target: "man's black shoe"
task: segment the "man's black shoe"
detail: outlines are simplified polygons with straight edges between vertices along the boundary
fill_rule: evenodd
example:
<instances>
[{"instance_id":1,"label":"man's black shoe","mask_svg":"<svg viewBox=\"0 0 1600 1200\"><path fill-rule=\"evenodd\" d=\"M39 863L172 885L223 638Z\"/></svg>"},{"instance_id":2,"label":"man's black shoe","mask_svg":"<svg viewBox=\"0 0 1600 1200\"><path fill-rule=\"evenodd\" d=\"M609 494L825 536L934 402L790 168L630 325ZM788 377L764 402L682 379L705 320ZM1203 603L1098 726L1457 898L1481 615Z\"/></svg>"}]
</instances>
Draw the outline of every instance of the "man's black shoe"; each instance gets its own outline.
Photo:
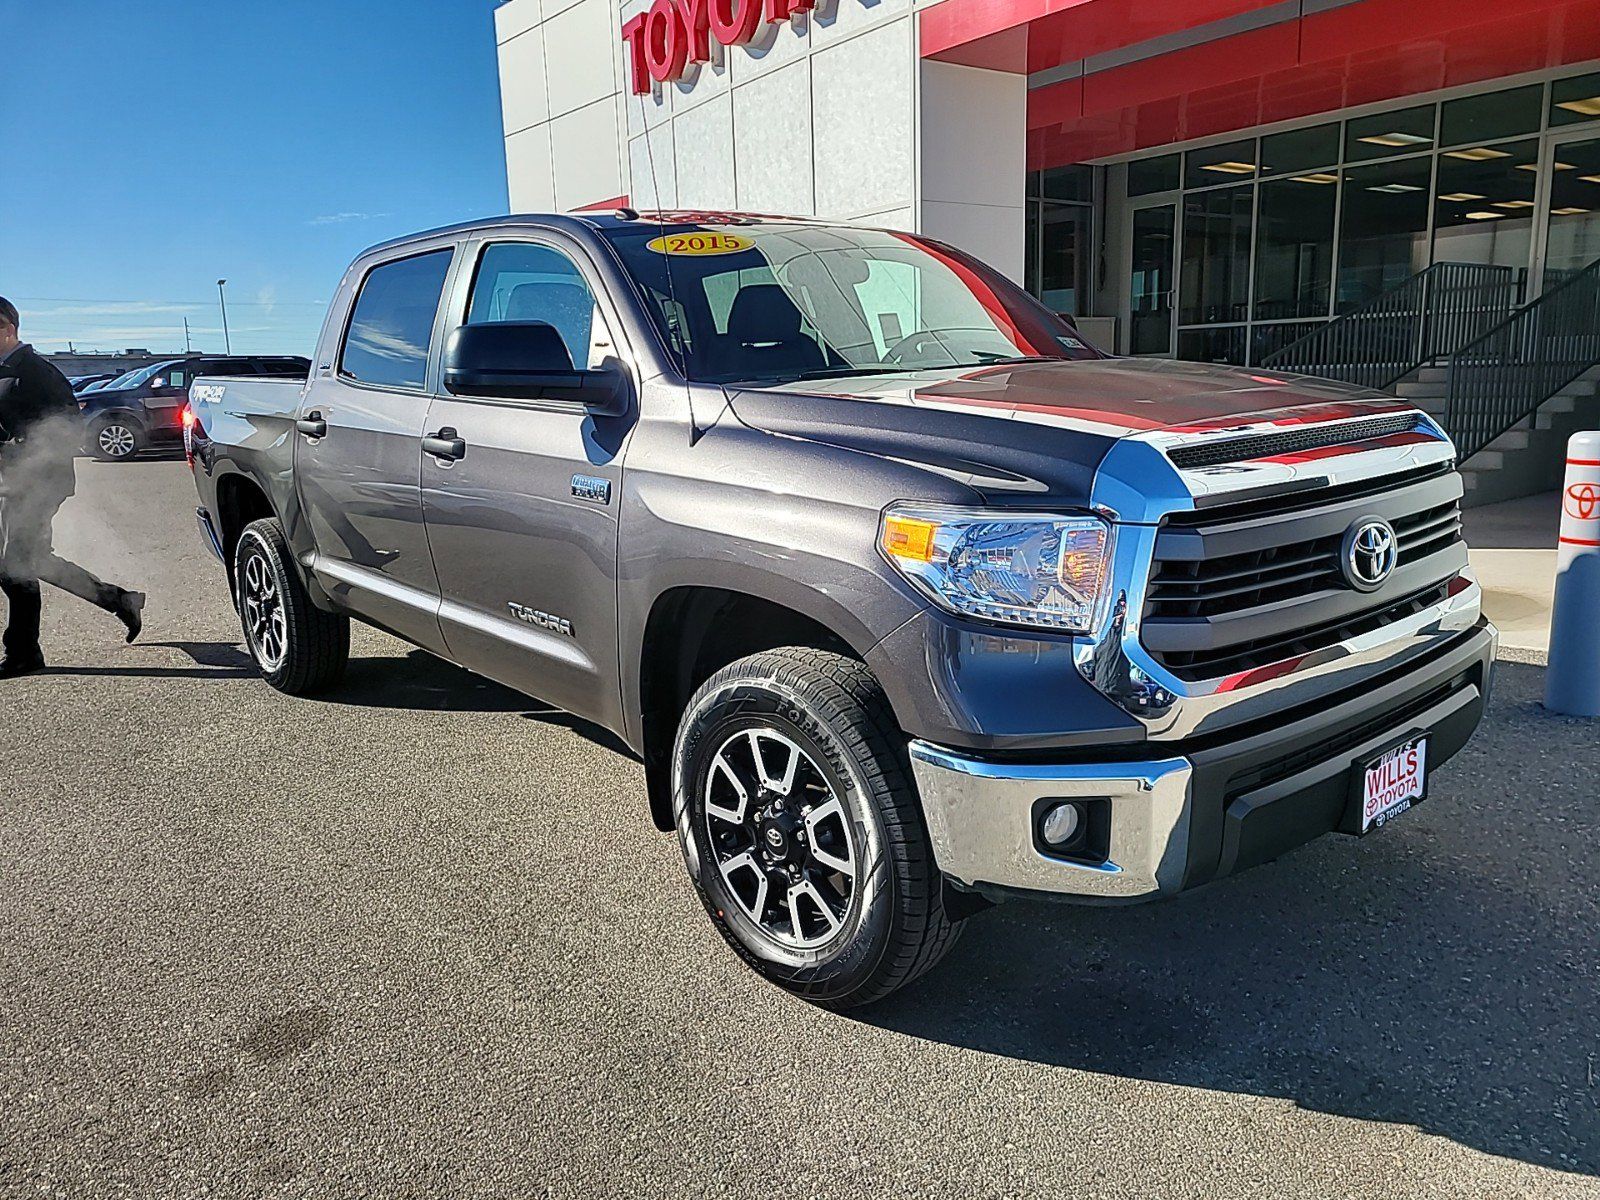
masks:
<instances>
[{"instance_id":1,"label":"man's black shoe","mask_svg":"<svg viewBox=\"0 0 1600 1200\"><path fill-rule=\"evenodd\" d=\"M41 654L25 658L18 658L10 655L0 661L0 679L24 676L43 670L47 665Z\"/></svg>"},{"instance_id":2,"label":"man's black shoe","mask_svg":"<svg viewBox=\"0 0 1600 1200\"><path fill-rule=\"evenodd\" d=\"M124 591L114 612L128 629L126 642L132 644L142 631L142 611L146 602L145 594L136 592Z\"/></svg>"}]
</instances>

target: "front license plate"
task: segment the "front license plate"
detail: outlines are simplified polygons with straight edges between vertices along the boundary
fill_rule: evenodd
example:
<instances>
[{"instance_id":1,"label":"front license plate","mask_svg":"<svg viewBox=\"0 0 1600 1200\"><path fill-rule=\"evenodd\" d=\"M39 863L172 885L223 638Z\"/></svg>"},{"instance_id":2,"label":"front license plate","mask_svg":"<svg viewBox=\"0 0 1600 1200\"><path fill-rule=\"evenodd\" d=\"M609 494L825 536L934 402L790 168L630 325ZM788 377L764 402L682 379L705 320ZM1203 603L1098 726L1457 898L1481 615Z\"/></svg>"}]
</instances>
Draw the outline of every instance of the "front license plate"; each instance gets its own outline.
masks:
<instances>
[{"instance_id":1,"label":"front license plate","mask_svg":"<svg viewBox=\"0 0 1600 1200\"><path fill-rule=\"evenodd\" d=\"M1362 810L1360 832L1364 834L1382 826L1425 797L1428 737L1421 736L1410 740L1386 752L1365 768L1362 781Z\"/></svg>"}]
</instances>

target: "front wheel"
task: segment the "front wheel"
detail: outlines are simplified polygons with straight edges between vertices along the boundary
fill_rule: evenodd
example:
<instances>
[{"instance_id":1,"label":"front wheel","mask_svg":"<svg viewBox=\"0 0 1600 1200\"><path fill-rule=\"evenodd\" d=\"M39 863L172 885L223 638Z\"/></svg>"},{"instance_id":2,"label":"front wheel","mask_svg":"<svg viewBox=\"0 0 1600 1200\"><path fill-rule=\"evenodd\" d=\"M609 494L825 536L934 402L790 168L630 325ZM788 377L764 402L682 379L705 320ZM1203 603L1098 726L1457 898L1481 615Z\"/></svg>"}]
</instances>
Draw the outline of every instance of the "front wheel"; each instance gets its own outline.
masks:
<instances>
[{"instance_id":1,"label":"front wheel","mask_svg":"<svg viewBox=\"0 0 1600 1200\"><path fill-rule=\"evenodd\" d=\"M289 547L276 519L262 519L249 524L240 535L234 558L235 592L248 650L268 684L290 695L312 695L334 686L343 675L349 657L350 619L315 608L298 574L292 568Z\"/></svg>"},{"instance_id":2,"label":"front wheel","mask_svg":"<svg viewBox=\"0 0 1600 1200\"><path fill-rule=\"evenodd\" d=\"M862 663L837 654L808 648L785 648L741 659L713 675L692 698L680 725L675 753L675 817L689 872L718 931L755 970L780 985L827 1008L851 1008L881 999L934 966L952 946L958 926L944 906L944 890L909 771L904 743L880 686Z\"/></svg>"}]
</instances>

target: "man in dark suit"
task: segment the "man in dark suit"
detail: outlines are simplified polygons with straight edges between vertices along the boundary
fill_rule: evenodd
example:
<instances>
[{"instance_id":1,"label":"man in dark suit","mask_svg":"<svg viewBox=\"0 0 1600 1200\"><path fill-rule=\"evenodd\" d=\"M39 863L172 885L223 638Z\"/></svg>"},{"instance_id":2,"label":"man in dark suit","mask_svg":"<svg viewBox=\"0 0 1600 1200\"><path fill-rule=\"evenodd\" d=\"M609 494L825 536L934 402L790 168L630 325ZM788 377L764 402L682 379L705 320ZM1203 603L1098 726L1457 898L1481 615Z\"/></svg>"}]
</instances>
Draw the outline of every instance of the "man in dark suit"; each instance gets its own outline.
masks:
<instances>
[{"instance_id":1,"label":"man in dark suit","mask_svg":"<svg viewBox=\"0 0 1600 1200\"><path fill-rule=\"evenodd\" d=\"M54 555L52 526L56 512L75 491L74 455L81 438L81 422L75 397L64 375L19 338L19 314L15 306L0 296L0 588L9 603L9 623L4 634L0 679L31 673L46 666L40 644L41 582L48 582L115 614L127 628L127 642L132 642L141 630L145 596L100 581L87 571Z\"/></svg>"}]
</instances>

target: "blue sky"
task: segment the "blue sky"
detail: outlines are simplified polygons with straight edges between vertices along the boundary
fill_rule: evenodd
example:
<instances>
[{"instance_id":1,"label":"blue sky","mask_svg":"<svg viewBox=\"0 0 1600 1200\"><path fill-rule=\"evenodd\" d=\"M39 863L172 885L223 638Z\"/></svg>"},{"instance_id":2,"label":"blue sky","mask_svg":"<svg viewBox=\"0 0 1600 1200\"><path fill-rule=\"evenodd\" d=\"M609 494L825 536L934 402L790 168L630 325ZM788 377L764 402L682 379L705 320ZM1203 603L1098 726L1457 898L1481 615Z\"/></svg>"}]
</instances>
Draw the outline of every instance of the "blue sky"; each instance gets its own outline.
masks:
<instances>
[{"instance_id":1,"label":"blue sky","mask_svg":"<svg viewBox=\"0 0 1600 1200\"><path fill-rule=\"evenodd\" d=\"M366 245L403 233L507 210L491 0L0 0L0 288L23 312L23 338L41 348L182 350L186 316L196 350L223 349L215 281L225 276L234 351L311 354L329 294L349 260Z\"/></svg>"}]
</instances>

